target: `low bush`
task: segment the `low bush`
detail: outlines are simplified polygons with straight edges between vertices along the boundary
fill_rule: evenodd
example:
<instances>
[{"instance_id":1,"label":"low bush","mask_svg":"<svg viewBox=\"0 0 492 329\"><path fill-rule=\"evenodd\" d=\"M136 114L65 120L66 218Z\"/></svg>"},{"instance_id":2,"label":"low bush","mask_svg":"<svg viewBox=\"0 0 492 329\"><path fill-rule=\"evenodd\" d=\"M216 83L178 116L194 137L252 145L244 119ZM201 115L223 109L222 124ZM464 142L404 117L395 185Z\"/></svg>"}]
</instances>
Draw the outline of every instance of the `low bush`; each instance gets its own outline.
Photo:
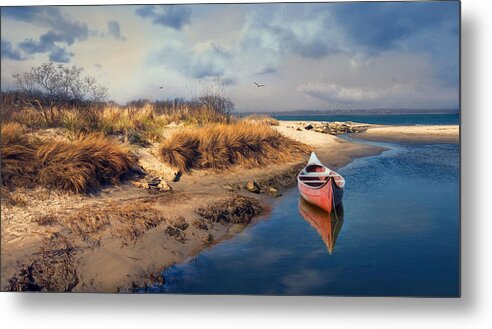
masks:
<instances>
[{"instance_id":1,"label":"low bush","mask_svg":"<svg viewBox=\"0 0 492 329\"><path fill-rule=\"evenodd\" d=\"M96 130L108 134L123 134L128 137L136 135L151 141L160 141L164 126L168 124L169 122L165 116L156 114L156 113L152 105L147 105L142 108L131 108L107 107L102 110L97 121L97 126Z\"/></svg>"},{"instance_id":2,"label":"low bush","mask_svg":"<svg viewBox=\"0 0 492 329\"><path fill-rule=\"evenodd\" d=\"M27 137L24 133L20 125L13 123L8 123L1 126L1 145L0 149L1 163L1 182L2 186L11 187L17 185L28 185L32 182L36 169L36 163L35 152L37 145L37 141Z\"/></svg>"},{"instance_id":3,"label":"low bush","mask_svg":"<svg viewBox=\"0 0 492 329\"><path fill-rule=\"evenodd\" d=\"M104 184L116 183L124 174L129 173L136 162L136 158L131 153L129 149L98 134L83 135L71 142L52 140L41 141L28 137L17 124L10 123L1 126L1 185L7 188L40 185L78 193L87 192L98 188Z\"/></svg>"},{"instance_id":4,"label":"low bush","mask_svg":"<svg viewBox=\"0 0 492 329\"><path fill-rule=\"evenodd\" d=\"M241 121L246 122L252 124L263 125L272 126L276 126L280 125L278 120L267 115L250 115L245 117L241 118Z\"/></svg>"},{"instance_id":5,"label":"low bush","mask_svg":"<svg viewBox=\"0 0 492 329\"><path fill-rule=\"evenodd\" d=\"M136 161L127 148L123 146L110 141L101 135L92 134L81 137L73 142L55 141L50 141L46 142L39 147L36 152L39 167L38 180L41 185L79 193L86 192L99 188L102 184L117 183L121 176L129 172Z\"/></svg>"},{"instance_id":6,"label":"low bush","mask_svg":"<svg viewBox=\"0 0 492 329\"><path fill-rule=\"evenodd\" d=\"M283 161L291 161L307 154L308 150L307 146L284 136L275 130L267 126L260 126L244 123L228 124L212 124L199 128L179 131L163 142L160 147L160 154L164 162L183 171L188 172L193 168L208 169L222 169L237 165L242 165L248 167L255 167Z\"/></svg>"},{"instance_id":7,"label":"low bush","mask_svg":"<svg viewBox=\"0 0 492 329\"><path fill-rule=\"evenodd\" d=\"M12 122L18 123L20 125L28 129L34 130L44 128L48 128L48 126L40 111L36 110L32 108L27 108L22 110L16 111L12 116Z\"/></svg>"},{"instance_id":8,"label":"low bush","mask_svg":"<svg viewBox=\"0 0 492 329\"><path fill-rule=\"evenodd\" d=\"M199 133L191 130L186 130L182 131L179 131L172 135L173 136L163 142L160 147L160 154L164 162L169 164L182 170L187 171L191 168L195 167L200 153L199 151L200 139Z\"/></svg>"}]
</instances>

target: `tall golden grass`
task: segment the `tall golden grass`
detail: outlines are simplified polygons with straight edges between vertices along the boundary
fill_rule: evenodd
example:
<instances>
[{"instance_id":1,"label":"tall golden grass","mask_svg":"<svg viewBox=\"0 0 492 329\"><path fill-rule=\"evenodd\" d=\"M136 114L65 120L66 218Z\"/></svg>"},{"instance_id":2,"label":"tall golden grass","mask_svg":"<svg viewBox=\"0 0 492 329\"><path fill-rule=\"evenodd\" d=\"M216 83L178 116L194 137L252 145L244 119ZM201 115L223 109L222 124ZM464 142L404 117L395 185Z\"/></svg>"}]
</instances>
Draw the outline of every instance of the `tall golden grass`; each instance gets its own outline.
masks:
<instances>
[{"instance_id":1,"label":"tall golden grass","mask_svg":"<svg viewBox=\"0 0 492 329\"><path fill-rule=\"evenodd\" d=\"M35 141L25 136L20 125L13 123L9 123L1 125L1 145L0 149L1 163L1 185L9 187L16 185L21 185L28 184L36 170L35 151L37 146Z\"/></svg>"},{"instance_id":2,"label":"tall golden grass","mask_svg":"<svg viewBox=\"0 0 492 329\"><path fill-rule=\"evenodd\" d=\"M11 120L16 123L24 127L32 130L44 128L48 128L45 120L39 111L32 108L28 108L13 112Z\"/></svg>"},{"instance_id":3,"label":"tall golden grass","mask_svg":"<svg viewBox=\"0 0 492 329\"><path fill-rule=\"evenodd\" d=\"M36 156L40 169L38 175L38 180L41 185L77 192L79 193L97 189L102 184L116 183L122 175L129 172L135 160L126 147L115 143L108 140L101 135L92 134L83 136L73 142L53 141L46 142L37 149Z\"/></svg>"},{"instance_id":4,"label":"tall golden grass","mask_svg":"<svg viewBox=\"0 0 492 329\"><path fill-rule=\"evenodd\" d=\"M1 133L1 167L2 185L10 188L17 186L40 185L78 193L87 192L98 188L103 184L114 183L118 181L122 175L129 172L136 161L128 148L107 139L101 135L93 134L82 136L71 142L51 140L41 142L32 140L26 136L19 125L10 123L2 126Z\"/></svg>"},{"instance_id":5,"label":"tall golden grass","mask_svg":"<svg viewBox=\"0 0 492 329\"><path fill-rule=\"evenodd\" d=\"M228 124L211 124L200 128L184 130L176 133L162 143L160 147L160 154L164 162L183 171L188 172L193 168L202 169L222 169L237 165L248 167L257 167L283 161L290 161L305 155L309 151L307 146L284 136L270 127L243 123Z\"/></svg>"},{"instance_id":6,"label":"tall golden grass","mask_svg":"<svg viewBox=\"0 0 492 329\"><path fill-rule=\"evenodd\" d=\"M279 125L279 121L278 120L267 115L257 114L252 114L254 115L249 115L242 118L241 117L241 121L252 124L261 125L273 126L277 126Z\"/></svg>"},{"instance_id":7,"label":"tall golden grass","mask_svg":"<svg viewBox=\"0 0 492 329\"><path fill-rule=\"evenodd\" d=\"M87 132L95 130L97 127L97 120L95 123L94 120L93 115L89 115L90 112L83 112L79 110L75 109L67 109L60 111L60 122L59 126L67 129L73 132Z\"/></svg>"},{"instance_id":8,"label":"tall golden grass","mask_svg":"<svg viewBox=\"0 0 492 329\"><path fill-rule=\"evenodd\" d=\"M229 117L221 113L218 113L211 108L206 106L196 107L183 106L169 113L169 117L175 119L172 121L180 121L187 125L203 125L213 123L227 123L231 120Z\"/></svg>"},{"instance_id":9,"label":"tall golden grass","mask_svg":"<svg viewBox=\"0 0 492 329\"><path fill-rule=\"evenodd\" d=\"M144 145L149 142L161 141L163 131L166 125L171 122L167 116L157 114L154 107L149 104L141 108L136 108L130 107L122 108L114 106L105 108L99 113L96 124L95 130L102 132L107 135L114 134L120 134L125 135L130 143L135 144L140 144Z\"/></svg>"},{"instance_id":10,"label":"tall golden grass","mask_svg":"<svg viewBox=\"0 0 492 329\"><path fill-rule=\"evenodd\" d=\"M199 133L191 130L182 130L184 131L179 131L173 134L171 138L164 141L160 147L160 155L165 162L182 170L187 171L191 168L195 167L200 154L199 150L200 140Z\"/></svg>"},{"instance_id":11,"label":"tall golden grass","mask_svg":"<svg viewBox=\"0 0 492 329\"><path fill-rule=\"evenodd\" d=\"M154 105L146 104L140 107L109 105L103 108L97 107L83 109L71 108L63 108L53 112L53 118L50 125L47 124L42 112L33 108L21 109L10 115L9 120L17 123L27 129L34 130L52 127L62 127L74 132L101 132L107 135L123 135L127 137L129 142L143 140L152 142L161 141L163 129L171 122L181 122L187 125L202 125L210 123L226 123L230 121L229 117L205 106L192 107L184 105L171 109L159 114Z\"/></svg>"}]
</instances>

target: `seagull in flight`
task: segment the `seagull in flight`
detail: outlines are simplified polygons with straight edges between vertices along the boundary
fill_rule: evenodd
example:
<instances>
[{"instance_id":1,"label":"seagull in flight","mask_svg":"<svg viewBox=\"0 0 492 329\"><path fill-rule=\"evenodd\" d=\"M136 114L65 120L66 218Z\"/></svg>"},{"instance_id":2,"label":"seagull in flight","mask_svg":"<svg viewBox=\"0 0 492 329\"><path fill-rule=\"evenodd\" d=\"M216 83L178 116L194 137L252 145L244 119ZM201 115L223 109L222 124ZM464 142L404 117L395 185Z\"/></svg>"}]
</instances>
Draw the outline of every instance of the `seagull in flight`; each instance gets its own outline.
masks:
<instances>
[{"instance_id":1,"label":"seagull in flight","mask_svg":"<svg viewBox=\"0 0 492 329\"><path fill-rule=\"evenodd\" d=\"M258 82L254 81L253 80L254 83L258 88L263 87L266 85L264 84L259 84Z\"/></svg>"}]
</instances>

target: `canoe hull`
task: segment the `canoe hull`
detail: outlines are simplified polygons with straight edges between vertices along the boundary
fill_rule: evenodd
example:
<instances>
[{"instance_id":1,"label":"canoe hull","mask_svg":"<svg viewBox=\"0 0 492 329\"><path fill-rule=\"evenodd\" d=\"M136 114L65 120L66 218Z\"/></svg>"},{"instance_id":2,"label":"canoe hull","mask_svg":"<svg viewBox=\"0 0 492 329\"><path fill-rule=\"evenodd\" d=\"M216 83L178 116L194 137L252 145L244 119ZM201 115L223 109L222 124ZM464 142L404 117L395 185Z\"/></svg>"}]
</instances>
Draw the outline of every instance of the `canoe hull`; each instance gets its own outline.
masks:
<instances>
[{"instance_id":1,"label":"canoe hull","mask_svg":"<svg viewBox=\"0 0 492 329\"><path fill-rule=\"evenodd\" d=\"M330 213L332 212L334 208L341 204L343 196L343 188L338 188L334 182L333 179L329 179L326 184L319 188L313 188L309 186L298 180L298 188L301 195L303 199L309 203L314 205Z\"/></svg>"},{"instance_id":2,"label":"canoe hull","mask_svg":"<svg viewBox=\"0 0 492 329\"><path fill-rule=\"evenodd\" d=\"M341 175L323 165L314 152L312 152L307 164L300 172L297 177L298 183L298 188L303 199L309 203L318 207L330 213L342 202L345 180Z\"/></svg>"}]
</instances>

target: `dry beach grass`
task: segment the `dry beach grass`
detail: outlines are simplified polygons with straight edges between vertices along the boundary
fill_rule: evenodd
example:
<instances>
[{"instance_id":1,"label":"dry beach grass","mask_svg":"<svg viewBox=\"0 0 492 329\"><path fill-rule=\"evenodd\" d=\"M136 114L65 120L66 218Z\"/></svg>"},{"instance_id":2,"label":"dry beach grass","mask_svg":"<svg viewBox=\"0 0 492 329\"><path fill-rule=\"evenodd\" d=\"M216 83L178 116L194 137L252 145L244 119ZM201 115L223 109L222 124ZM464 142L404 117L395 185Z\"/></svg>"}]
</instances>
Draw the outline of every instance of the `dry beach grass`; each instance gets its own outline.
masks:
<instances>
[{"instance_id":1,"label":"dry beach grass","mask_svg":"<svg viewBox=\"0 0 492 329\"><path fill-rule=\"evenodd\" d=\"M230 125L222 124L207 125L201 128L178 131L160 145L160 153L163 160L170 165L187 172L194 168L201 169L224 169L238 165L246 167L256 167L273 164L283 161L289 161L303 157L309 150L308 146L288 138L267 126L259 126L246 123L235 123Z\"/></svg>"},{"instance_id":2,"label":"dry beach grass","mask_svg":"<svg viewBox=\"0 0 492 329\"><path fill-rule=\"evenodd\" d=\"M267 115L257 114L252 114L254 115L249 115L242 118L241 119L240 121L245 122L252 124L263 125L272 126L276 126L280 125L278 120Z\"/></svg>"},{"instance_id":3,"label":"dry beach grass","mask_svg":"<svg viewBox=\"0 0 492 329\"><path fill-rule=\"evenodd\" d=\"M12 187L12 186L25 184L31 180L36 171L36 162L35 158L37 143L32 139L25 136L20 126L14 123L9 123L1 125L1 144L0 148L1 156L1 179L2 186Z\"/></svg>"},{"instance_id":4,"label":"dry beach grass","mask_svg":"<svg viewBox=\"0 0 492 329\"><path fill-rule=\"evenodd\" d=\"M75 140L70 142L54 140L43 141L27 136L17 124L9 123L1 126L1 163L2 185L11 188L18 186L40 185L72 192L81 193L96 189L105 184L117 182L123 174L128 173L136 160L128 148L97 134L82 135Z\"/></svg>"},{"instance_id":5,"label":"dry beach grass","mask_svg":"<svg viewBox=\"0 0 492 329\"><path fill-rule=\"evenodd\" d=\"M71 191L79 193L97 189L102 185L118 182L122 175L129 173L136 160L132 155L128 148L113 141L107 139L103 136L95 134L80 137L72 142L54 141L44 143L36 150L36 158L39 168L37 179L40 184L45 186L58 188L62 190Z\"/></svg>"}]
</instances>

